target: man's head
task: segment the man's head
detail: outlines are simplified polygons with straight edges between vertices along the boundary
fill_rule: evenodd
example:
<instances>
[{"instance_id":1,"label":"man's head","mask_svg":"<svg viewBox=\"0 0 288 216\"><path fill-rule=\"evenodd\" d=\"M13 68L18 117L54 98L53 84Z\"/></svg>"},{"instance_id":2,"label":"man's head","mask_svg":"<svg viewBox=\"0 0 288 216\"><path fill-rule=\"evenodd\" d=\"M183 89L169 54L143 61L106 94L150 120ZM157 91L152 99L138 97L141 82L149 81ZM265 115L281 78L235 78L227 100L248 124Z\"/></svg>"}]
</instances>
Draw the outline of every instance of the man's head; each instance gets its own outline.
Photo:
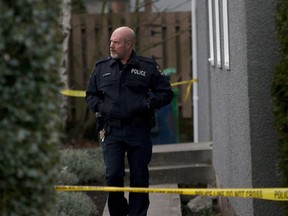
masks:
<instances>
[{"instance_id":1,"label":"man's head","mask_svg":"<svg viewBox=\"0 0 288 216\"><path fill-rule=\"evenodd\" d=\"M110 54L112 58L118 59L124 64L127 62L130 57L131 54L133 49L133 45L135 40L135 35L134 31L131 28L124 26L116 29L112 34L110 40Z\"/></svg>"}]
</instances>

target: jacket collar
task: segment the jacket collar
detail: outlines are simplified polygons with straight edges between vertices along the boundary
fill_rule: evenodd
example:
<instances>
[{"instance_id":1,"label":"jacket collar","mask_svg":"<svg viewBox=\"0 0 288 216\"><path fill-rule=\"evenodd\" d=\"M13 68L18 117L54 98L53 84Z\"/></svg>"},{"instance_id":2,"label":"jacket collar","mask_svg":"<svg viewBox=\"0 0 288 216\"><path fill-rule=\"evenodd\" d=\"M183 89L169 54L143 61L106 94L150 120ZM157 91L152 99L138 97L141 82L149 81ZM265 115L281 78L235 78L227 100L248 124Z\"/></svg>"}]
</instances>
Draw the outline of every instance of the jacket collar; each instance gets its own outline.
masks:
<instances>
[{"instance_id":1,"label":"jacket collar","mask_svg":"<svg viewBox=\"0 0 288 216\"><path fill-rule=\"evenodd\" d=\"M139 60L137 55L134 50L133 50L130 58L126 64L127 65L131 65L137 67L138 67L140 61ZM115 64L117 64L117 60L112 58L113 57L108 57L111 59L110 66L111 67Z\"/></svg>"}]
</instances>

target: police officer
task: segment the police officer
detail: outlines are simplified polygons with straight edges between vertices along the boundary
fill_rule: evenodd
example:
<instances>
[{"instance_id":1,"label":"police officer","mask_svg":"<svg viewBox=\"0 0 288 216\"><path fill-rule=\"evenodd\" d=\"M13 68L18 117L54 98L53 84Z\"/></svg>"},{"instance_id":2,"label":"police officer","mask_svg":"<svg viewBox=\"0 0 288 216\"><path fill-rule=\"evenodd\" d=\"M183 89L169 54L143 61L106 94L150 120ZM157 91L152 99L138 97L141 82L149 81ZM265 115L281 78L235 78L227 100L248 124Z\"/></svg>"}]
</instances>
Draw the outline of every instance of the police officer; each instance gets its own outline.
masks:
<instances>
[{"instance_id":1,"label":"police officer","mask_svg":"<svg viewBox=\"0 0 288 216\"><path fill-rule=\"evenodd\" d=\"M133 30L128 27L124 26L115 30L112 34L110 40L110 57L104 60L98 61L93 70L86 93L86 100L89 107L92 111L101 115L101 118L97 119L98 123L102 122L99 129L100 136L102 143L106 175L106 182L108 186L112 186L123 187L125 171L124 166L124 159L126 152L130 171L130 187L149 187L149 180L148 163L150 162L152 153L152 144L150 138L151 120L154 111L170 103L172 99L173 95L169 81L154 60L137 55L133 49L133 45L135 41L135 35ZM108 203L109 211L111 216L146 216L149 205L149 198L147 193L129 193L129 205L122 192L110 192L108 199Z\"/></svg>"}]
</instances>

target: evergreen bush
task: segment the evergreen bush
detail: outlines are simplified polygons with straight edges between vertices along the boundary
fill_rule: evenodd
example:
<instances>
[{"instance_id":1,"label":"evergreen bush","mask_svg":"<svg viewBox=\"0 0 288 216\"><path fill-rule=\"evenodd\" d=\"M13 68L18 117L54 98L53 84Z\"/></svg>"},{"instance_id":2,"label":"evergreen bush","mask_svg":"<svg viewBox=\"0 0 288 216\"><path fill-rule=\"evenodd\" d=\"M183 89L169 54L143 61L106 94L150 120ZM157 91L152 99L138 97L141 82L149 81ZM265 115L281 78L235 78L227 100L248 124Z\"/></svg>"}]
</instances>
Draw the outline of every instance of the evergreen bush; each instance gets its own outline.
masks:
<instances>
[{"instance_id":1,"label":"evergreen bush","mask_svg":"<svg viewBox=\"0 0 288 216\"><path fill-rule=\"evenodd\" d=\"M272 87L273 104L274 108L275 124L279 143L280 157L279 167L283 178L283 187L288 187L288 0L278 0L276 7L277 10L276 15L276 26L277 36L279 44L279 50L280 62L276 66ZM286 202L287 211L288 213L288 205Z\"/></svg>"},{"instance_id":2,"label":"evergreen bush","mask_svg":"<svg viewBox=\"0 0 288 216\"><path fill-rule=\"evenodd\" d=\"M57 29L57 19L59 15L59 2L40 0L18 0L12 1L0 0L0 72L0 84L1 88L0 95L0 146L1 150L0 159L0 215L4 216L9 215L43 215L53 215L56 197L53 187L56 174L56 165L58 161L57 147L59 143L59 138L61 122L59 96L58 59L60 52L61 44L59 40Z\"/></svg>"},{"instance_id":3,"label":"evergreen bush","mask_svg":"<svg viewBox=\"0 0 288 216\"><path fill-rule=\"evenodd\" d=\"M72 173L67 170L68 167L63 167L61 171L59 172L57 176L56 183L58 185L77 185L79 182L79 180L76 174Z\"/></svg>"},{"instance_id":4,"label":"evergreen bush","mask_svg":"<svg viewBox=\"0 0 288 216\"><path fill-rule=\"evenodd\" d=\"M58 192L56 209L57 213L58 216L93 216L97 215L97 208L89 196L84 193L78 192Z\"/></svg>"},{"instance_id":5,"label":"evergreen bush","mask_svg":"<svg viewBox=\"0 0 288 216\"><path fill-rule=\"evenodd\" d=\"M276 66L273 82L272 89L273 98L274 106L274 111L275 121L280 147L280 167L282 171L284 183L285 186L288 186L288 0L278 0L277 5L276 25L279 44L280 62Z\"/></svg>"},{"instance_id":6,"label":"evergreen bush","mask_svg":"<svg viewBox=\"0 0 288 216\"><path fill-rule=\"evenodd\" d=\"M103 166L102 151L100 147L95 149L64 149L60 151L60 164L61 170L58 174L57 179L57 185L74 185L85 184L91 182L102 182L104 178L104 171ZM84 193L78 192L57 192L57 201L56 210L58 216L76 216L80 215L91 216L95 215L98 211L96 204L94 204L92 199Z\"/></svg>"},{"instance_id":7,"label":"evergreen bush","mask_svg":"<svg viewBox=\"0 0 288 216\"><path fill-rule=\"evenodd\" d=\"M101 148L98 149L66 149L61 151L61 156L60 163L62 167L63 168L67 171L64 172L72 173L76 175L79 180L78 184L83 184L91 182L101 182L104 177L104 169L102 153Z\"/></svg>"}]
</instances>

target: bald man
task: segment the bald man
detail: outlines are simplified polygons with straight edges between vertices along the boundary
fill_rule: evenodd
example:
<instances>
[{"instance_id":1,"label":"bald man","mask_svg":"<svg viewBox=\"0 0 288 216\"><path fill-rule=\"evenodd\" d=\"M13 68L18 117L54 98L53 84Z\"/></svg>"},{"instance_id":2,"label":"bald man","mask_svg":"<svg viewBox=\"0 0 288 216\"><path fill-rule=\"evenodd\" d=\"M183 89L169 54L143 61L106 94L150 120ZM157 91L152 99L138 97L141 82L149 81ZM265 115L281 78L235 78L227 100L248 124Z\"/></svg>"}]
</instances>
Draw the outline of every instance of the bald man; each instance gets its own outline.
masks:
<instances>
[{"instance_id":1,"label":"bald man","mask_svg":"<svg viewBox=\"0 0 288 216\"><path fill-rule=\"evenodd\" d=\"M158 66L153 59L137 55L133 48L136 39L134 31L128 27L124 26L116 29L112 34L110 40L110 57L97 62L90 77L89 84L86 93L86 100L91 111L102 117L97 118L99 136L102 144L106 176L106 182L108 186L124 187L124 181L125 171L124 162L125 154L127 154L130 172L130 187L149 187L149 176L148 165L151 159L152 153L152 143L150 137L151 124L155 110L169 104L174 96L169 81ZM149 199L148 194L136 193L129 193L129 203L122 192L114 192L109 194L108 201L109 212L111 216L146 216L149 205Z\"/></svg>"}]
</instances>

